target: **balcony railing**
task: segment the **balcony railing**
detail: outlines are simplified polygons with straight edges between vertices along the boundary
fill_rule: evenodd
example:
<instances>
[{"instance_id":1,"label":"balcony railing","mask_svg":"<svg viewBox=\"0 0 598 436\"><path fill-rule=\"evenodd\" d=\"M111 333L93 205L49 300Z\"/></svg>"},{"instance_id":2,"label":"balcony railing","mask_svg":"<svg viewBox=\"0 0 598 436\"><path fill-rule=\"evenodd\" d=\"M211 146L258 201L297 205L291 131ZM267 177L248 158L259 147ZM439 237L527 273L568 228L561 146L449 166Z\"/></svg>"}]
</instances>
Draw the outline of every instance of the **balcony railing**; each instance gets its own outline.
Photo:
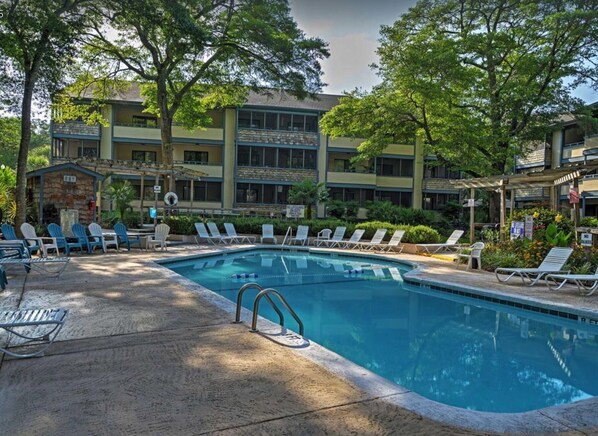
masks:
<instances>
[{"instance_id":1,"label":"balcony railing","mask_svg":"<svg viewBox=\"0 0 598 436\"><path fill-rule=\"evenodd\" d=\"M87 125L86 123L78 121L70 121L72 122L61 123L57 123L53 124L52 131L54 135L70 135L89 136L100 137L100 125Z\"/></svg>"}]
</instances>

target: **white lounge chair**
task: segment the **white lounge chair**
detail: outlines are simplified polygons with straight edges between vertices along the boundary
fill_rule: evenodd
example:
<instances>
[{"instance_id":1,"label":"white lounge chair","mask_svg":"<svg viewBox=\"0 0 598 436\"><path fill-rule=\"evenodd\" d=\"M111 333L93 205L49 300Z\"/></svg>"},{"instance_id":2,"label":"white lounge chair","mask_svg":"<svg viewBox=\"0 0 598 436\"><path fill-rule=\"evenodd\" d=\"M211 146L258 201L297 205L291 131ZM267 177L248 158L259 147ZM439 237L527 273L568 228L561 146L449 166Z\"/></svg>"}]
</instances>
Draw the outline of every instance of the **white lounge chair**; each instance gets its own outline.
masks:
<instances>
[{"instance_id":1,"label":"white lounge chair","mask_svg":"<svg viewBox=\"0 0 598 436\"><path fill-rule=\"evenodd\" d=\"M43 343L40 348L33 352L20 353L15 351L9 350L7 346L0 346L0 350L6 354L19 358L25 358L43 355L43 352L53 343L63 326L68 312L67 310L60 308L53 309L28 309L0 312L0 328L12 334L27 340L26 344L34 341Z\"/></svg>"},{"instance_id":2,"label":"white lounge chair","mask_svg":"<svg viewBox=\"0 0 598 436\"><path fill-rule=\"evenodd\" d=\"M262 236L260 242L263 243L266 241L270 241L274 243L275 244L277 244L277 239L274 235L274 233L273 224L263 224L262 227Z\"/></svg>"},{"instance_id":3,"label":"white lounge chair","mask_svg":"<svg viewBox=\"0 0 598 436\"><path fill-rule=\"evenodd\" d=\"M291 237L289 240L289 245L294 245L292 244L297 243L303 245L307 245L309 241L309 236L308 238L309 230L309 226L302 225L298 225L297 232L295 237Z\"/></svg>"},{"instance_id":4,"label":"white lounge chair","mask_svg":"<svg viewBox=\"0 0 598 436\"><path fill-rule=\"evenodd\" d=\"M388 244L382 244L377 248L384 252L393 252L402 253L404 246L400 244L405 233L405 230L395 230Z\"/></svg>"},{"instance_id":5,"label":"white lounge chair","mask_svg":"<svg viewBox=\"0 0 598 436\"><path fill-rule=\"evenodd\" d=\"M524 285L528 279L529 281L528 285L532 286L549 274L558 274L569 273L561 270L574 250L570 248L552 248L538 268L497 268L495 272L497 279L501 282L506 282L516 276L520 277ZM501 274L507 275L506 279L501 278Z\"/></svg>"},{"instance_id":6,"label":"white lounge chair","mask_svg":"<svg viewBox=\"0 0 598 436\"><path fill-rule=\"evenodd\" d=\"M215 238L210 235L204 223L200 222L196 222L194 225L198 234L195 237L197 243L201 246L202 240L216 246L217 243L222 243L221 238Z\"/></svg>"},{"instance_id":7,"label":"white lounge chair","mask_svg":"<svg viewBox=\"0 0 598 436\"><path fill-rule=\"evenodd\" d=\"M470 246L467 253L463 252L459 252L456 258L457 266L460 266L462 260L465 260L466 270L473 268L474 259L476 262L478 270L482 270L481 255L486 243L480 242L476 242Z\"/></svg>"},{"instance_id":8,"label":"white lounge chair","mask_svg":"<svg viewBox=\"0 0 598 436\"><path fill-rule=\"evenodd\" d=\"M252 236L242 235L238 235L234 226L232 223L224 223L224 226L227 234L230 238L234 239L235 242L240 243L255 243L256 239L256 237Z\"/></svg>"},{"instance_id":9,"label":"white lounge chair","mask_svg":"<svg viewBox=\"0 0 598 436\"><path fill-rule=\"evenodd\" d=\"M370 242L362 242L356 245L361 250L373 250L380 247L382 245L382 241L387 232L387 229L377 229L375 233Z\"/></svg>"},{"instance_id":10,"label":"white lounge chair","mask_svg":"<svg viewBox=\"0 0 598 436\"><path fill-rule=\"evenodd\" d=\"M223 236L220 232L217 226L214 222L208 222L207 225L209 231L211 236L215 240L219 240L221 244L232 244L236 239L228 236Z\"/></svg>"},{"instance_id":11,"label":"white lounge chair","mask_svg":"<svg viewBox=\"0 0 598 436\"><path fill-rule=\"evenodd\" d=\"M27 223L23 223L20 228L22 234L26 241L36 241L40 247L43 257L47 257L49 250L55 250L58 257L59 253L58 246L56 239L51 237L38 237L36 233L35 229L31 224Z\"/></svg>"},{"instance_id":12,"label":"white lounge chair","mask_svg":"<svg viewBox=\"0 0 598 436\"><path fill-rule=\"evenodd\" d=\"M465 231L461 230L455 230L449 237L446 242L442 243L432 244L416 244L418 248L422 247L421 248L428 253L438 253L439 251L450 250L455 250L460 248L458 241Z\"/></svg>"},{"instance_id":13,"label":"white lounge chair","mask_svg":"<svg viewBox=\"0 0 598 436\"><path fill-rule=\"evenodd\" d=\"M331 248L336 246L340 246L343 242L343 239L346 231L346 227L342 226L336 227L331 239L317 241L315 245L320 246L325 246Z\"/></svg>"},{"instance_id":14,"label":"white lounge chair","mask_svg":"<svg viewBox=\"0 0 598 436\"><path fill-rule=\"evenodd\" d=\"M547 274L545 278L546 283L549 290L559 290L567 283L576 285L580 293L585 296L589 296L595 293L598 288L598 267L594 274Z\"/></svg>"},{"instance_id":15,"label":"white lounge chair","mask_svg":"<svg viewBox=\"0 0 598 436\"><path fill-rule=\"evenodd\" d=\"M358 247L361 239L366 230L363 229L359 229L355 230L351 237L348 241L344 241L339 244L343 248L351 248Z\"/></svg>"},{"instance_id":16,"label":"white lounge chair","mask_svg":"<svg viewBox=\"0 0 598 436\"><path fill-rule=\"evenodd\" d=\"M155 248L159 244L162 250L167 250L167 239L169 235L170 228L167 224L161 223L156 226L154 234L147 237L147 248L149 249L150 247Z\"/></svg>"},{"instance_id":17,"label":"white lounge chair","mask_svg":"<svg viewBox=\"0 0 598 436\"><path fill-rule=\"evenodd\" d=\"M118 239L115 233L113 236L104 235L101 228L99 224L95 223L88 224L88 229L91 237L98 241L101 241L103 246L103 251L106 252L109 247L113 247L118 251Z\"/></svg>"}]
</instances>

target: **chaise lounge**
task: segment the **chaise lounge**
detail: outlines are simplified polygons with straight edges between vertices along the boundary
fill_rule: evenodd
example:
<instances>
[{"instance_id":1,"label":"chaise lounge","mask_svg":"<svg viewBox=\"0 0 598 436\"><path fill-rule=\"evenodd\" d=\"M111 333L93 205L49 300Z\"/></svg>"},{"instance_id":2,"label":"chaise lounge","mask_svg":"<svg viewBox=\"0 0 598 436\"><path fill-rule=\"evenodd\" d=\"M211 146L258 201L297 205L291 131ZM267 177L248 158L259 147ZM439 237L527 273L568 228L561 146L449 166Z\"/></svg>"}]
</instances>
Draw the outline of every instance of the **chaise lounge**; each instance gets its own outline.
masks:
<instances>
[{"instance_id":1,"label":"chaise lounge","mask_svg":"<svg viewBox=\"0 0 598 436\"><path fill-rule=\"evenodd\" d=\"M568 271L561 271L573 251L571 248L560 248L556 247L552 248L540 265L536 268L498 268L494 271L499 282L507 282L513 277L520 277L523 283L526 284L526 280L529 281L528 286L532 286L549 274L559 274L568 273ZM502 278L501 275L506 275L506 278Z\"/></svg>"}]
</instances>

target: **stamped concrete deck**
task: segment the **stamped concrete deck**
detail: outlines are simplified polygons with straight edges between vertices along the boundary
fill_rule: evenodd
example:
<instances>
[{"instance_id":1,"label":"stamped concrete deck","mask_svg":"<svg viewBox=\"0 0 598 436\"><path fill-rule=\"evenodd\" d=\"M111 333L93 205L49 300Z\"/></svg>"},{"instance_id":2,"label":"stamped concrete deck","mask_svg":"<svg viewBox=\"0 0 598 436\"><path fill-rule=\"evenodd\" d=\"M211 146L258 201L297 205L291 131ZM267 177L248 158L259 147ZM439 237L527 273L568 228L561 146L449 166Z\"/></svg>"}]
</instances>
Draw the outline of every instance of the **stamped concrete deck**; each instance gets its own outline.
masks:
<instances>
[{"instance_id":1,"label":"stamped concrete deck","mask_svg":"<svg viewBox=\"0 0 598 436\"><path fill-rule=\"evenodd\" d=\"M154 263L154 259L209 252L213 248L172 247L167 253L138 251L74 257L60 281L12 268L9 272L9 287L1 295L0 308L61 307L69 309L69 318L57 341L42 358L18 360L3 357L0 368L0 433L13 435L150 434L411 434L490 434L494 430L518 430L517 416L500 429L482 419L477 431L465 429L471 415L455 416L455 408L440 407L401 388L382 383L380 389L363 389L372 377L364 371L362 380L350 382L315 362L323 359L313 346L301 353L250 333L246 324L231 324L232 316L203 294L172 278L171 272ZM534 298L550 299L559 304L584 307L598 314L598 298L581 298L572 290L550 295L542 288L499 285L489 273L463 273L447 262L418 256L401 255L400 259L419 262L428 267L417 272L418 278L451 282ZM578 407L539 415L535 433L598 434L598 424ZM333 364L334 356L323 354ZM521 414L521 424L530 416Z\"/></svg>"}]
</instances>

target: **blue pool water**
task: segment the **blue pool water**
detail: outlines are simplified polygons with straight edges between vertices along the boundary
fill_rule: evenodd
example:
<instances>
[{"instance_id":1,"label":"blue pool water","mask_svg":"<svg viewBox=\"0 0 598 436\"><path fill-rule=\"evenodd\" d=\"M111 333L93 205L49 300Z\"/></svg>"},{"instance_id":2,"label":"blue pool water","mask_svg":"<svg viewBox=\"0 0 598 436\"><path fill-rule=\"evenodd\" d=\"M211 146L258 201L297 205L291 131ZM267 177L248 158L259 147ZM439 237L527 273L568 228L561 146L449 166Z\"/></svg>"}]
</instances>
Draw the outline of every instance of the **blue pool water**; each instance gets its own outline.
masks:
<instances>
[{"instance_id":1,"label":"blue pool water","mask_svg":"<svg viewBox=\"0 0 598 436\"><path fill-rule=\"evenodd\" d=\"M496 412L522 412L576 401L594 396L598 393L598 377L594 376L598 358L598 331L596 327L550 316L410 286L403 283L402 276L410 267L368 258L261 250L168 263L167 267L233 301L242 285L250 281L279 290L303 321L307 338L382 376L435 401L467 409ZM279 319L268 304L260 304L260 314L276 323ZM247 290L243 306L250 308L257 291ZM257 278L238 279L236 274L257 274ZM287 327L299 331L291 317L287 316Z\"/></svg>"}]
</instances>

